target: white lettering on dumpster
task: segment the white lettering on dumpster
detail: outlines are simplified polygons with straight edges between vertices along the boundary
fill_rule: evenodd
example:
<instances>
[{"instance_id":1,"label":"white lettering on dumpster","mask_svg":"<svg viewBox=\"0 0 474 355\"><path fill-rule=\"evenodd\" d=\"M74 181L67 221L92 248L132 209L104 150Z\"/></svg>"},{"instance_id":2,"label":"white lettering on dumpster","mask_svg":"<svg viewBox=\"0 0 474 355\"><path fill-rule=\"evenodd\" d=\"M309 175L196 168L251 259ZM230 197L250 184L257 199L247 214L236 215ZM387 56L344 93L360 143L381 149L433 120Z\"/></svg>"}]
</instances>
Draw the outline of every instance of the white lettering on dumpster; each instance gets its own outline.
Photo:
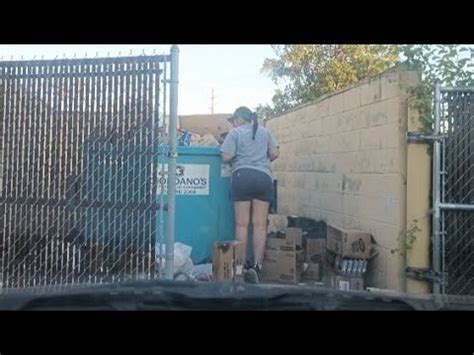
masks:
<instances>
[{"instance_id":1,"label":"white lettering on dumpster","mask_svg":"<svg viewBox=\"0 0 474 355\"><path fill-rule=\"evenodd\" d=\"M209 165L203 164L177 164L176 175L176 195L209 195L209 172L210 170ZM156 193L161 194L161 185L163 184L165 195L167 192L167 177L168 165L164 165L165 173L162 175L162 167L161 163L158 167L158 172L159 180Z\"/></svg>"}]
</instances>

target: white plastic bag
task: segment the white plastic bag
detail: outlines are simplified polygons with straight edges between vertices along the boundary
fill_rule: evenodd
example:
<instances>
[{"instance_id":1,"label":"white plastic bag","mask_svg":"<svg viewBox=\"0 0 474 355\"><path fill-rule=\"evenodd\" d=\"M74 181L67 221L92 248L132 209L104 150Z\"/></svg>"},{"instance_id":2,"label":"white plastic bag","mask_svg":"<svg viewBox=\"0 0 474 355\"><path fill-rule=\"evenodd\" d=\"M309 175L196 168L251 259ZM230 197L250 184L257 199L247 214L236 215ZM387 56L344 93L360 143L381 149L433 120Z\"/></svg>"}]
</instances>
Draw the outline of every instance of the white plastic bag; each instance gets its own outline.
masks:
<instances>
[{"instance_id":1,"label":"white plastic bag","mask_svg":"<svg viewBox=\"0 0 474 355\"><path fill-rule=\"evenodd\" d=\"M193 275L196 280L208 282L212 280L212 270L213 264L211 263L207 263L209 264L205 264L195 265L193 267Z\"/></svg>"},{"instance_id":2,"label":"white plastic bag","mask_svg":"<svg viewBox=\"0 0 474 355\"><path fill-rule=\"evenodd\" d=\"M193 264L192 260L190 256L192 251L192 247L177 241L174 245L174 256L173 271L173 275L181 274L185 275L192 279L193 269ZM164 270L166 268L165 251L165 245L162 245L162 255L163 257L162 266Z\"/></svg>"}]
</instances>

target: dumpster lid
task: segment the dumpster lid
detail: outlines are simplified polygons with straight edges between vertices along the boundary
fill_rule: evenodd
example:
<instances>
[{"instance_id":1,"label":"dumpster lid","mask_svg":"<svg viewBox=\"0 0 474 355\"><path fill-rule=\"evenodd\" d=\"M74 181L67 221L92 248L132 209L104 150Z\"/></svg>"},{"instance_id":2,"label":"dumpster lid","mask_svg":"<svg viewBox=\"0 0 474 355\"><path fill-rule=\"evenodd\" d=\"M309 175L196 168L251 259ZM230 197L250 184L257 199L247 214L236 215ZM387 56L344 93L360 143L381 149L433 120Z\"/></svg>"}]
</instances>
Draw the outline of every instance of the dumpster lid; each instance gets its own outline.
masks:
<instances>
[{"instance_id":1,"label":"dumpster lid","mask_svg":"<svg viewBox=\"0 0 474 355\"><path fill-rule=\"evenodd\" d=\"M181 155L215 155L220 156L220 147L202 146L178 146L178 154ZM169 150L169 147L165 147L161 146L159 148L159 152L161 153L163 149Z\"/></svg>"}]
</instances>

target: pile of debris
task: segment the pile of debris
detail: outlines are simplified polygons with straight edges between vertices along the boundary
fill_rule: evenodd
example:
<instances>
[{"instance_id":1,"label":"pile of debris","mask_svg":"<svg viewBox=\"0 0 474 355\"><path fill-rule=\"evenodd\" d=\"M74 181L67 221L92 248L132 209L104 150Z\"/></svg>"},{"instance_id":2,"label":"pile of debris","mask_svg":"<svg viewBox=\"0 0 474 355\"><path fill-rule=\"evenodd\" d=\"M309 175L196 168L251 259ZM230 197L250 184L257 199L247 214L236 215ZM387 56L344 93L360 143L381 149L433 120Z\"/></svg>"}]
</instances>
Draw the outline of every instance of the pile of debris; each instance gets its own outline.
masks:
<instances>
[{"instance_id":1,"label":"pile of debris","mask_svg":"<svg viewBox=\"0 0 474 355\"><path fill-rule=\"evenodd\" d=\"M305 282L314 283L320 282L322 278L322 263L326 245L326 223L303 217L276 215L269 215L267 241L264 255L263 272L262 278L264 282L297 283Z\"/></svg>"},{"instance_id":2,"label":"pile of debris","mask_svg":"<svg viewBox=\"0 0 474 355\"><path fill-rule=\"evenodd\" d=\"M202 136L198 134L182 129L178 129L178 146L208 146L215 147L221 144L212 134L208 133Z\"/></svg>"},{"instance_id":3,"label":"pile of debris","mask_svg":"<svg viewBox=\"0 0 474 355\"><path fill-rule=\"evenodd\" d=\"M376 254L374 246L374 242L371 234L358 230L345 230L332 226L328 226L327 233L326 258L325 260L327 273L325 281L327 285L333 288L344 290L364 290L366 286L367 271L369 262Z\"/></svg>"},{"instance_id":4,"label":"pile of debris","mask_svg":"<svg viewBox=\"0 0 474 355\"><path fill-rule=\"evenodd\" d=\"M332 288L344 290L364 290L366 286L367 273L370 260L376 255L373 238L370 233L358 230L347 230L305 217L269 215L269 229L263 269L263 280L270 282L299 283L307 283L320 284ZM274 251L276 245L278 250Z\"/></svg>"},{"instance_id":5,"label":"pile of debris","mask_svg":"<svg viewBox=\"0 0 474 355\"><path fill-rule=\"evenodd\" d=\"M263 280L267 282L300 283L310 283L324 285L328 287L344 290L364 290L366 286L367 273L369 261L375 256L374 242L371 234L358 230L345 230L310 218L278 215L269 215L268 235L263 268Z\"/></svg>"},{"instance_id":6,"label":"pile of debris","mask_svg":"<svg viewBox=\"0 0 474 355\"><path fill-rule=\"evenodd\" d=\"M268 224L268 233L264 256L262 275L262 282L268 283L307 284L317 285L344 290L364 290L366 286L367 272L370 261L375 255L374 241L371 234L358 230L345 230L310 218L278 215L269 215ZM213 260L213 281L225 281L242 282L242 260L239 242L215 242Z\"/></svg>"},{"instance_id":7,"label":"pile of debris","mask_svg":"<svg viewBox=\"0 0 474 355\"><path fill-rule=\"evenodd\" d=\"M213 147L221 145L232 126L228 121L229 114L216 114L212 115L202 115L180 116L179 120L178 137L180 146L209 146Z\"/></svg>"}]
</instances>

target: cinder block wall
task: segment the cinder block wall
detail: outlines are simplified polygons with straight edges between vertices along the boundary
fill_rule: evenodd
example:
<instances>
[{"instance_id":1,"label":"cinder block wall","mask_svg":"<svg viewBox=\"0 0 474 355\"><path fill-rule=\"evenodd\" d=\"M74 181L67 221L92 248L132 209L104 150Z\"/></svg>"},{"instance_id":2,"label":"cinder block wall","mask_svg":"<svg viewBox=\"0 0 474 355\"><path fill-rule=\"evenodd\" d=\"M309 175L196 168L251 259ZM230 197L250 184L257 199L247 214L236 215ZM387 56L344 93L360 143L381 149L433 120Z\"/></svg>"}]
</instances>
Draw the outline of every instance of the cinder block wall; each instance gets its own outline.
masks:
<instances>
[{"instance_id":1,"label":"cinder block wall","mask_svg":"<svg viewBox=\"0 0 474 355\"><path fill-rule=\"evenodd\" d=\"M406 280L403 274L407 259L401 253L393 250L400 248L399 235L407 226L407 145L405 139L408 123L407 87L418 84L420 79L418 73L399 67L390 70L377 77L365 80L342 91L322 97L313 103L264 122L280 142L281 156L274 162L273 169L279 185L278 198L279 213L311 217L345 228L358 228L372 233L378 245L379 254L374 260L369 286L406 291Z\"/></svg>"}]
</instances>

